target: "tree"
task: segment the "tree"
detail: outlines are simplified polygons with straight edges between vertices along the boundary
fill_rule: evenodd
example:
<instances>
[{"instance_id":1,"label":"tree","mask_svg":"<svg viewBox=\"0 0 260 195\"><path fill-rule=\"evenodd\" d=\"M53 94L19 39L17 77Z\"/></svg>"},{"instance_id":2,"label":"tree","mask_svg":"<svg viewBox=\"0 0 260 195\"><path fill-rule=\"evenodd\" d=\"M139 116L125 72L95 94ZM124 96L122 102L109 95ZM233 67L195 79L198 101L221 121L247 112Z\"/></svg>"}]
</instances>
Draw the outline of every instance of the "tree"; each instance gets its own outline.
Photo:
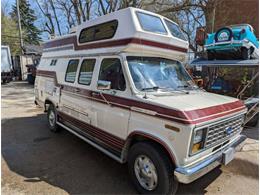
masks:
<instances>
[{"instance_id":1,"label":"tree","mask_svg":"<svg viewBox=\"0 0 260 195\"><path fill-rule=\"evenodd\" d=\"M8 45L10 48L12 55L20 54L21 52L20 44L19 39L19 33L16 22L10 17L2 13L1 14L1 33L2 45Z\"/></svg>"},{"instance_id":2,"label":"tree","mask_svg":"<svg viewBox=\"0 0 260 195\"><path fill-rule=\"evenodd\" d=\"M38 45L40 43L41 39L40 35L41 33L41 32L34 24L37 19L35 15L34 10L31 9L30 6L29 2L26 0L20 0L19 3L19 7L21 19L21 25L23 33L23 39L24 43L29 44L34 44ZM14 21L18 24L17 11L17 7L15 4L12 9L11 16Z\"/></svg>"}]
</instances>

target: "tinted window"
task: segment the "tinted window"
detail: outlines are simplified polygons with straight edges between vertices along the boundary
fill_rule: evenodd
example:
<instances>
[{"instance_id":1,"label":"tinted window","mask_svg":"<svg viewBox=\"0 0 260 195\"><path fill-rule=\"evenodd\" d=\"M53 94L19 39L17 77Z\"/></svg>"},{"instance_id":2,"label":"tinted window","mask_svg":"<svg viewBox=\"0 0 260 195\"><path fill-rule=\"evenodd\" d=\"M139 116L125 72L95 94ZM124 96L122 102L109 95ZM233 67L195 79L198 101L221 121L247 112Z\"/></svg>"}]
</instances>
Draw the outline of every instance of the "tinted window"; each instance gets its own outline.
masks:
<instances>
[{"instance_id":1,"label":"tinted window","mask_svg":"<svg viewBox=\"0 0 260 195\"><path fill-rule=\"evenodd\" d=\"M77 69L79 61L80 60L70 60L68 64L68 65L65 77L65 81L68 82L74 83L76 76Z\"/></svg>"},{"instance_id":2,"label":"tinted window","mask_svg":"<svg viewBox=\"0 0 260 195\"><path fill-rule=\"evenodd\" d=\"M157 33L163 34L167 34L167 32L160 18L155 16L139 12L137 12L137 15L141 26L143 30L152 32Z\"/></svg>"},{"instance_id":3,"label":"tinted window","mask_svg":"<svg viewBox=\"0 0 260 195\"><path fill-rule=\"evenodd\" d=\"M175 24L167 20L165 20L165 22L168 28L173 36L186 41L186 39L178 25Z\"/></svg>"},{"instance_id":4,"label":"tinted window","mask_svg":"<svg viewBox=\"0 0 260 195\"><path fill-rule=\"evenodd\" d=\"M104 39L109 39L113 37L117 29L118 23L117 19L112 21L108 22L97 25L83 29L80 34L79 41L80 43L84 43L89 42L96 41Z\"/></svg>"},{"instance_id":5,"label":"tinted window","mask_svg":"<svg viewBox=\"0 0 260 195\"><path fill-rule=\"evenodd\" d=\"M111 59L103 59L102 63L101 64L99 76L99 80L110 81L111 83L111 89L119 90L124 91L126 87L125 79L123 73L121 63L119 59L113 58L109 58Z\"/></svg>"},{"instance_id":6,"label":"tinted window","mask_svg":"<svg viewBox=\"0 0 260 195\"><path fill-rule=\"evenodd\" d=\"M90 85L92 78L94 68L96 60L94 59L87 59L83 60L83 61L81 65L81 68L80 69L78 82L81 84L88 85Z\"/></svg>"}]
</instances>

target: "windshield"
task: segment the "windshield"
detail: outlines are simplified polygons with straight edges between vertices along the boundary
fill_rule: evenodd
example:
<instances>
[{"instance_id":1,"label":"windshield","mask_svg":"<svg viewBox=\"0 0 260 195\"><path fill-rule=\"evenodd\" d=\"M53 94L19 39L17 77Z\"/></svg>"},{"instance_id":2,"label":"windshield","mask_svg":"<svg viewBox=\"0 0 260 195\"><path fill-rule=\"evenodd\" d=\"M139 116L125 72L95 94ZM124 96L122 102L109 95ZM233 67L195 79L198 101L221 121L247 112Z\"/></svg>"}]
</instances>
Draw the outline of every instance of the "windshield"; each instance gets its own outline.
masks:
<instances>
[{"instance_id":1,"label":"windshield","mask_svg":"<svg viewBox=\"0 0 260 195\"><path fill-rule=\"evenodd\" d=\"M230 28L235 29L240 29L247 28L249 26L247 25L233 25L235 26L230 26Z\"/></svg>"},{"instance_id":2,"label":"windshield","mask_svg":"<svg viewBox=\"0 0 260 195\"><path fill-rule=\"evenodd\" d=\"M154 91L160 90L164 91L178 90L198 88L193 82L191 78L183 67L180 62L173 60L163 58L153 57L140 57L128 56L127 60L130 72L136 88L141 91L145 91L150 90Z\"/></svg>"}]
</instances>

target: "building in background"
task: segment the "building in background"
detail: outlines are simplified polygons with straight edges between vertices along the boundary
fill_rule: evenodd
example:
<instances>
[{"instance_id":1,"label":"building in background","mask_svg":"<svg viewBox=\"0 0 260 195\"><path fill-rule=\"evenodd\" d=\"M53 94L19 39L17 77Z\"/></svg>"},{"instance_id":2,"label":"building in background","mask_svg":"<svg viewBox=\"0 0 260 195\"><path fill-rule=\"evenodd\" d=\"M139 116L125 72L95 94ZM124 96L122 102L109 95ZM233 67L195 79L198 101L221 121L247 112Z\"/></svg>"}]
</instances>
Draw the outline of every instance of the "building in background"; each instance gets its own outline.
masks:
<instances>
[{"instance_id":1,"label":"building in background","mask_svg":"<svg viewBox=\"0 0 260 195\"><path fill-rule=\"evenodd\" d=\"M27 68L32 66L37 67L37 66L39 63L42 53L42 46L40 45L24 45L23 50L24 51L23 55L12 56L12 58L14 69L16 79L23 80L27 80L28 74L29 73L30 73L31 68Z\"/></svg>"},{"instance_id":2,"label":"building in background","mask_svg":"<svg viewBox=\"0 0 260 195\"><path fill-rule=\"evenodd\" d=\"M222 27L234 24L238 24L245 23L252 25L256 32L255 32L257 37L259 37L259 0L225 0L220 2L222 3L218 3L215 11L214 30L215 31Z\"/></svg>"}]
</instances>

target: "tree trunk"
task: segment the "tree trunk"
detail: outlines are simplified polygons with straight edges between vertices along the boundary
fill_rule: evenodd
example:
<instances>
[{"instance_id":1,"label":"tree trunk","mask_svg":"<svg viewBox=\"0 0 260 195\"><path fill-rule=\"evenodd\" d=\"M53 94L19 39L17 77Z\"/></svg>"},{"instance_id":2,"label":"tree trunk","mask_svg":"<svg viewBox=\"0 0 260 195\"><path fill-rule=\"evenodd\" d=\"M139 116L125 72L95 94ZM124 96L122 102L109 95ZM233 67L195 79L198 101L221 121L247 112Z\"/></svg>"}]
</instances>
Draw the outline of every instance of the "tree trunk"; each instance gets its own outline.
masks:
<instances>
[{"instance_id":1,"label":"tree trunk","mask_svg":"<svg viewBox=\"0 0 260 195\"><path fill-rule=\"evenodd\" d=\"M53 3L53 0L49 0L51 6L54 16L57 26L60 37L62 33L61 32L60 26L56 12L56 10Z\"/></svg>"}]
</instances>

